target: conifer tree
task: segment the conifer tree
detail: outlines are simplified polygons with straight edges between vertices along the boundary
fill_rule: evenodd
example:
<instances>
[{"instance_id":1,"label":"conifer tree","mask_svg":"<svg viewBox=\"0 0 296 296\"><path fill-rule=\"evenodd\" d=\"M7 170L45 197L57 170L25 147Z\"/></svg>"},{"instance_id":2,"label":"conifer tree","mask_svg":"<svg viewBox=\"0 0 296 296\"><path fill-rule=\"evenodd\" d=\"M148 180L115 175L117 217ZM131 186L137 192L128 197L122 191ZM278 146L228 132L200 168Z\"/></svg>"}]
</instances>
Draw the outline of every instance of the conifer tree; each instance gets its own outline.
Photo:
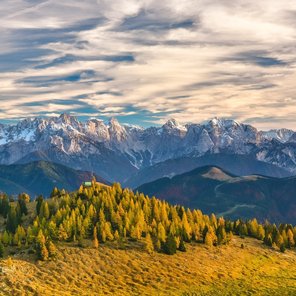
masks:
<instances>
[{"instance_id":1,"label":"conifer tree","mask_svg":"<svg viewBox=\"0 0 296 296\"><path fill-rule=\"evenodd\" d=\"M4 256L5 248L2 242L0 240L0 258L3 258Z\"/></svg>"},{"instance_id":2,"label":"conifer tree","mask_svg":"<svg viewBox=\"0 0 296 296\"><path fill-rule=\"evenodd\" d=\"M68 235L63 225L64 224L60 224L58 231L58 238L60 241L64 241L68 239Z\"/></svg>"},{"instance_id":3,"label":"conifer tree","mask_svg":"<svg viewBox=\"0 0 296 296\"><path fill-rule=\"evenodd\" d=\"M285 252L286 248L284 243L283 242L280 246L280 250L283 254Z\"/></svg>"},{"instance_id":4,"label":"conifer tree","mask_svg":"<svg viewBox=\"0 0 296 296\"><path fill-rule=\"evenodd\" d=\"M259 240L263 240L265 236L265 231L262 225L258 225L256 236Z\"/></svg>"},{"instance_id":5,"label":"conifer tree","mask_svg":"<svg viewBox=\"0 0 296 296\"><path fill-rule=\"evenodd\" d=\"M44 200L42 195L39 195L36 199L36 210L38 217L40 213L40 209L43 201Z\"/></svg>"},{"instance_id":6,"label":"conifer tree","mask_svg":"<svg viewBox=\"0 0 296 296\"><path fill-rule=\"evenodd\" d=\"M177 247L175 239L172 235L168 235L167 239L166 240L162 245L162 248L163 252L169 255L172 255L176 253Z\"/></svg>"},{"instance_id":7,"label":"conifer tree","mask_svg":"<svg viewBox=\"0 0 296 296\"><path fill-rule=\"evenodd\" d=\"M192 230L190 224L188 222L187 216L186 212L183 213L182 222L183 238L185 241L189 242L191 240L191 236Z\"/></svg>"},{"instance_id":8,"label":"conifer tree","mask_svg":"<svg viewBox=\"0 0 296 296\"><path fill-rule=\"evenodd\" d=\"M294 236L293 233L291 229L288 229L287 234L287 242L288 240L287 245L288 246L286 247L291 248L295 246Z\"/></svg>"},{"instance_id":9,"label":"conifer tree","mask_svg":"<svg viewBox=\"0 0 296 296\"><path fill-rule=\"evenodd\" d=\"M50 196L50 197L54 197L59 195L59 191L57 187L54 187L54 188L51 193Z\"/></svg>"},{"instance_id":10,"label":"conifer tree","mask_svg":"<svg viewBox=\"0 0 296 296\"><path fill-rule=\"evenodd\" d=\"M44 261L48 260L49 254L48 250L46 246L46 240L44 235L41 229L40 229L36 238L36 249L37 255L39 259Z\"/></svg>"},{"instance_id":11,"label":"conifer tree","mask_svg":"<svg viewBox=\"0 0 296 296\"><path fill-rule=\"evenodd\" d=\"M178 250L182 252L186 252L187 250L184 242L182 238L180 241L180 242Z\"/></svg>"},{"instance_id":12,"label":"conifer tree","mask_svg":"<svg viewBox=\"0 0 296 296\"><path fill-rule=\"evenodd\" d=\"M217 238L212 227L210 226L209 226L205 236L205 241L204 241L206 245L211 246L216 245L217 241Z\"/></svg>"},{"instance_id":13,"label":"conifer tree","mask_svg":"<svg viewBox=\"0 0 296 296\"><path fill-rule=\"evenodd\" d=\"M120 241L120 236L118 230L116 230L114 234L114 240L118 242Z\"/></svg>"},{"instance_id":14,"label":"conifer tree","mask_svg":"<svg viewBox=\"0 0 296 296\"><path fill-rule=\"evenodd\" d=\"M40 258L43 262L44 261L48 260L49 254L48 250L45 244L41 244L43 245L40 245L40 250L38 254L39 256L39 260Z\"/></svg>"},{"instance_id":15,"label":"conifer tree","mask_svg":"<svg viewBox=\"0 0 296 296\"><path fill-rule=\"evenodd\" d=\"M39 215L40 219L45 218L47 220L49 218L50 214L49 207L48 208L48 203L45 201L43 201L40 208L40 212Z\"/></svg>"},{"instance_id":16,"label":"conifer tree","mask_svg":"<svg viewBox=\"0 0 296 296\"><path fill-rule=\"evenodd\" d=\"M97 228L95 225L93 235L93 246L96 250L99 246L99 244L97 232Z\"/></svg>"},{"instance_id":17,"label":"conifer tree","mask_svg":"<svg viewBox=\"0 0 296 296\"><path fill-rule=\"evenodd\" d=\"M158 238L160 241L162 243L166 241L166 233L165 229L162 224L163 223L159 222L157 228L157 234Z\"/></svg>"},{"instance_id":18,"label":"conifer tree","mask_svg":"<svg viewBox=\"0 0 296 296\"><path fill-rule=\"evenodd\" d=\"M26 205L30 200L30 196L27 194L25 193L21 193L23 194L19 194L18 199L18 203L20 207L21 215L23 215L21 214L27 215L28 213L27 205Z\"/></svg>"},{"instance_id":19,"label":"conifer tree","mask_svg":"<svg viewBox=\"0 0 296 296\"><path fill-rule=\"evenodd\" d=\"M279 232L279 230L277 233L274 241L276 245L280 248L282 244L283 245L284 244L284 240L282 236Z\"/></svg>"},{"instance_id":20,"label":"conifer tree","mask_svg":"<svg viewBox=\"0 0 296 296\"><path fill-rule=\"evenodd\" d=\"M11 232L14 233L18 225L18 219L15 207L14 206L10 206L9 211L7 217L7 222L6 229Z\"/></svg>"},{"instance_id":21,"label":"conifer tree","mask_svg":"<svg viewBox=\"0 0 296 296\"><path fill-rule=\"evenodd\" d=\"M266 233L264 239L264 244L268 246L272 247L273 244L272 237L270 233Z\"/></svg>"},{"instance_id":22,"label":"conifer tree","mask_svg":"<svg viewBox=\"0 0 296 296\"><path fill-rule=\"evenodd\" d=\"M227 242L227 236L224 226L220 225L219 225L216 232L217 232L217 240L218 244L226 244Z\"/></svg>"},{"instance_id":23,"label":"conifer tree","mask_svg":"<svg viewBox=\"0 0 296 296\"><path fill-rule=\"evenodd\" d=\"M5 230L2 237L2 241L5 246L9 245L10 241L10 238L8 232Z\"/></svg>"},{"instance_id":24,"label":"conifer tree","mask_svg":"<svg viewBox=\"0 0 296 296\"><path fill-rule=\"evenodd\" d=\"M9 200L7 195L5 194L0 196L0 213L4 218L8 218L7 217L9 210Z\"/></svg>"},{"instance_id":25,"label":"conifer tree","mask_svg":"<svg viewBox=\"0 0 296 296\"><path fill-rule=\"evenodd\" d=\"M50 239L48 242L47 240L46 247L48 251L48 256L51 258L55 258L57 256L57 252L56 248L54 244Z\"/></svg>"},{"instance_id":26,"label":"conifer tree","mask_svg":"<svg viewBox=\"0 0 296 296\"><path fill-rule=\"evenodd\" d=\"M152 239L150 234L148 232L147 234L144 241L145 250L150 254L152 254L154 250L154 247Z\"/></svg>"}]
</instances>

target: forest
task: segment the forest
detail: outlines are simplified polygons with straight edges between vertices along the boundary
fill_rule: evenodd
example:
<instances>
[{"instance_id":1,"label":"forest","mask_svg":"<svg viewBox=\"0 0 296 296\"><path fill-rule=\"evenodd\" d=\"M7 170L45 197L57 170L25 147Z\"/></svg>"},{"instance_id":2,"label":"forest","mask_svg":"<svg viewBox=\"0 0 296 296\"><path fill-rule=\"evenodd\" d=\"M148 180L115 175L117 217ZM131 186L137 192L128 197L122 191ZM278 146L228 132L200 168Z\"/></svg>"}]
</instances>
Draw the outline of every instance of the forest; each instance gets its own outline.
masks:
<instances>
[{"instance_id":1,"label":"forest","mask_svg":"<svg viewBox=\"0 0 296 296\"><path fill-rule=\"evenodd\" d=\"M186 252L186 244L191 243L205 244L210 247L218 247L229 243L234 236L258 238L264 244L276 250L283 252L287 249L295 248L296 232L296 227L289 224L274 225L268 222L260 223L255 219L245 221L241 220L233 221L213 215L206 215L197 209L192 210L179 205L171 205L165 201L123 188L117 182L111 186L102 185L93 180L90 186L81 186L77 191L69 193L62 189L54 188L48 200L40 195L33 202L28 194L22 193L15 199L2 192L0 196L0 214L3 222L0 226L0 258L8 255L8 249L14 248L36 254L36 259L43 260L53 260L56 255L56 245L60 242L71 242L76 243L78 247L83 247L85 240L91 240L93 248L97 248L107 241L114 242L120 247L126 241L137 241L142 243L143 249L147 253L160 252L173 256L177 251ZM34 204L34 214L28 216L28 206ZM244 249L244 243L240 246Z\"/></svg>"}]
</instances>

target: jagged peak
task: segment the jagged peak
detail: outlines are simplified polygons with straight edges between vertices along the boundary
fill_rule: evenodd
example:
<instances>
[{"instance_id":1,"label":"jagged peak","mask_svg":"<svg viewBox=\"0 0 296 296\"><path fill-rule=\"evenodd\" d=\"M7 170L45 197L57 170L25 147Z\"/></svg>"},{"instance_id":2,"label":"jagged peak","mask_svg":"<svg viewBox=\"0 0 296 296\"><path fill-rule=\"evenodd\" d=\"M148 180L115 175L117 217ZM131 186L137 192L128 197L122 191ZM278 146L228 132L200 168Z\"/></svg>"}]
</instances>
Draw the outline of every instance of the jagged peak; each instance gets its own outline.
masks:
<instances>
[{"instance_id":1,"label":"jagged peak","mask_svg":"<svg viewBox=\"0 0 296 296\"><path fill-rule=\"evenodd\" d=\"M167 121L163 126L163 128L177 129L182 130L187 130L186 126L183 125L179 123L176 119L172 118L168 120Z\"/></svg>"},{"instance_id":2,"label":"jagged peak","mask_svg":"<svg viewBox=\"0 0 296 296\"><path fill-rule=\"evenodd\" d=\"M207 125L222 127L237 126L243 125L240 122L233 119L225 118L215 117L211 119L207 122Z\"/></svg>"},{"instance_id":3,"label":"jagged peak","mask_svg":"<svg viewBox=\"0 0 296 296\"><path fill-rule=\"evenodd\" d=\"M77 118L73 115L66 113L62 113L59 117L58 119L62 122L66 124L71 124L73 122L78 122Z\"/></svg>"},{"instance_id":4,"label":"jagged peak","mask_svg":"<svg viewBox=\"0 0 296 296\"><path fill-rule=\"evenodd\" d=\"M115 117L111 117L109 120L108 125L111 126L121 126L119 122Z\"/></svg>"},{"instance_id":5,"label":"jagged peak","mask_svg":"<svg viewBox=\"0 0 296 296\"><path fill-rule=\"evenodd\" d=\"M169 118L165 124L166 125L171 126L175 126L179 125L179 124L176 119L172 118L170 118L170 120Z\"/></svg>"}]
</instances>

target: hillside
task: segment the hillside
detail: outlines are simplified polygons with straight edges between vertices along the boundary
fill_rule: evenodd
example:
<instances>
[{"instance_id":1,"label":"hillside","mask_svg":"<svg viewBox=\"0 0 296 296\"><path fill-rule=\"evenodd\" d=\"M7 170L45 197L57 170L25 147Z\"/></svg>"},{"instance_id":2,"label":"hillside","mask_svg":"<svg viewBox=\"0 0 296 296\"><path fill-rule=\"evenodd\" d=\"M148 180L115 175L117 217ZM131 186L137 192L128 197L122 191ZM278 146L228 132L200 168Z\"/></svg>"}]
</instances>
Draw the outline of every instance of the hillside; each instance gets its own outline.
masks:
<instances>
[{"instance_id":1,"label":"hillside","mask_svg":"<svg viewBox=\"0 0 296 296\"><path fill-rule=\"evenodd\" d=\"M296 177L282 178L273 178L261 176L248 176L238 177L226 172L221 169L210 166L206 166L171 178L166 177L140 186L137 190L151 196L155 196L173 203L181 204L193 208L199 208L206 213L213 212L218 215L234 219L255 217L263 222L266 219L275 222L296 223L296 204L295 200L296 184Z\"/></svg>"},{"instance_id":2,"label":"hillside","mask_svg":"<svg viewBox=\"0 0 296 296\"><path fill-rule=\"evenodd\" d=\"M83 181L87 181L92 179L92 173L83 171L78 171L59 164L43 161L37 161L27 164L7 165L0 165L0 191L9 194L16 195L22 192L25 192L29 194L33 197L39 194L43 194L44 196L48 196L54 187L63 188L68 191L72 191L79 187ZM105 180L96 176L97 180L102 183L107 183Z\"/></svg>"},{"instance_id":3,"label":"hillside","mask_svg":"<svg viewBox=\"0 0 296 296\"><path fill-rule=\"evenodd\" d=\"M12 262L7 266L9 260L0 261L1 270L0 275L0 295L59 295L63 296L78 295L98 295L133 296L137 295L150 296L238 295L280 295L296 295L296 256L295 251L288 251L284 254L264 247L261 242L250 238L242 239L236 237L229 245L216 248L209 248L199 244L188 245L187 253L178 253L172 256L156 253L150 255L142 251L138 244L133 243L132 248L120 249L111 245L102 245L96 250L92 248L79 248L69 244L62 244L58 246L58 258L54 261L47 262L35 261L33 256L18 254L12 257ZM242 243L246 246L244 250L240 247Z\"/></svg>"},{"instance_id":4,"label":"hillside","mask_svg":"<svg viewBox=\"0 0 296 296\"><path fill-rule=\"evenodd\" d=\"M258 160L251 156L230 154L216 153L218 154L209 154L199 157L170 159L142 169L123 183L126 187L136 188L146 183L148 183L164 177L171 177L182 174L203 166L216 166L237 176L258 175L281 178L291 176L291 173L277 166Z\"/></svg>"},{"instance_id":5,"label":"hillside","mask_svg":"<svg viewBox=\"0 0 296 296\"><path fill-rule=\"evenodd\" d=\"M205 215L199 210L193 210L122 188L118 183L108 186L93 181L88 187L80 186L78 190L69 193L64 190L54 189L50 200L39 197L32 202L27 194L20 194L17 201L10 201L5 193L0 195L0 259L0 295L150 295L220 295L259 295L293 295L296 288L295 278L296 264L296 226L284 224L278 225L268 223L260 224L256 219L231 221L214 215ZM234 177L218 168L204 168L202 172L204 177L214 180L225 181Z\"/></svg>"}]
</instances>

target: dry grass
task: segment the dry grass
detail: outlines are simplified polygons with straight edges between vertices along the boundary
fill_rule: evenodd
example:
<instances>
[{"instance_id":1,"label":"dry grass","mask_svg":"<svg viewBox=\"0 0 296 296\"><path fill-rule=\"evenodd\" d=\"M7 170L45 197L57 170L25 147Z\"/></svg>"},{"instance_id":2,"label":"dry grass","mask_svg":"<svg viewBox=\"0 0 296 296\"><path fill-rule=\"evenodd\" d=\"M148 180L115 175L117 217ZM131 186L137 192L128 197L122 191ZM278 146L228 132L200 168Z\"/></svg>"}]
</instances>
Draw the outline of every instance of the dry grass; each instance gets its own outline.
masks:
<instances>
[{"instance_id":1,"label":"dry grass","mask_svg":"<svg viewBox=\"0 0 296 296\"><path fill-rule=\"evenodd\" d=\"M171 256L157 253L150 255L142 251L140 245L134 243L126 249L118 249L113 244L100 246L98 250L90 248L79 248L69 244L58 245L59 255L56 261L46 262L34 262L32 255L15 255L12 260L0 261L2 269L0 273L0 295L111 295L115 296L132 295L237 295L296 295L296 255L294 251L288 251L284 254L274 251L262 246L260 242L252 239L242 239L235 237L231 245L209 249L202 245L187 245L188 251ZM239 248L242 242L246 245L244 249Z\"/></svg>"}]
</instances>

